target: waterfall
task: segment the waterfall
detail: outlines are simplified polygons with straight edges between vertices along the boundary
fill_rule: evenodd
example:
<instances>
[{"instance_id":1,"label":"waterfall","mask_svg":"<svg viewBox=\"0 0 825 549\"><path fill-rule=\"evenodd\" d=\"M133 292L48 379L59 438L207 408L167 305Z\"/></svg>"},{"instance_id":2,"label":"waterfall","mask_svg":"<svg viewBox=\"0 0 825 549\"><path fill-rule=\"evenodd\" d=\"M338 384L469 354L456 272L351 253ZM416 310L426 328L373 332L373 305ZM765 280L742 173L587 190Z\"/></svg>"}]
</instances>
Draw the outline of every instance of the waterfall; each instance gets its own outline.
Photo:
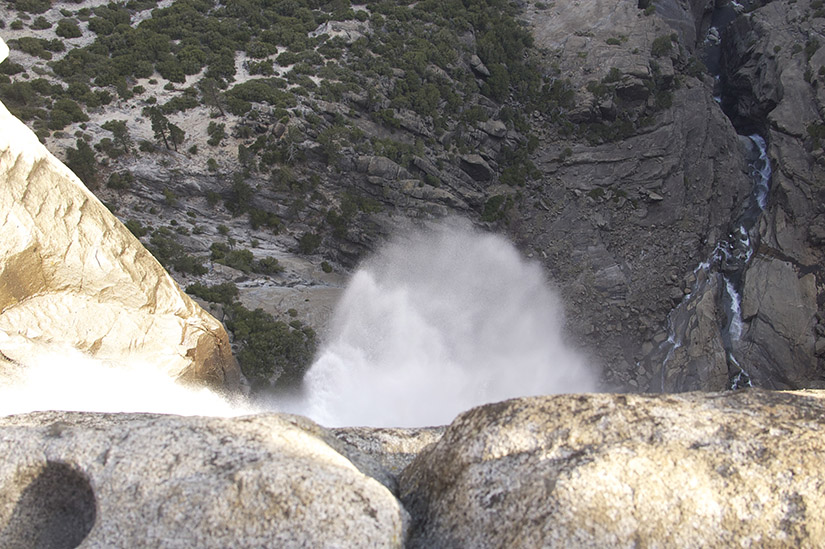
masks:
<instances>
[{"instance_id":1,"label":"waterfall","mask_svg":"<svg viewBox=\"0 0 825 549\"><path fill-rule=\"evenodd\" d=\"M526 261L506 239L453 223L403 236L385 246L354 274L334 315L331 333L306 377L302 394L269 405L306 415L325 425L417 426L448 423L460 412L473 406L512 397L564 392L584 392L596 390L596 376L580 354L565 343L563 333L564 318L561 303L549 286L540 264Z\"/></svg>"}]
</instances>

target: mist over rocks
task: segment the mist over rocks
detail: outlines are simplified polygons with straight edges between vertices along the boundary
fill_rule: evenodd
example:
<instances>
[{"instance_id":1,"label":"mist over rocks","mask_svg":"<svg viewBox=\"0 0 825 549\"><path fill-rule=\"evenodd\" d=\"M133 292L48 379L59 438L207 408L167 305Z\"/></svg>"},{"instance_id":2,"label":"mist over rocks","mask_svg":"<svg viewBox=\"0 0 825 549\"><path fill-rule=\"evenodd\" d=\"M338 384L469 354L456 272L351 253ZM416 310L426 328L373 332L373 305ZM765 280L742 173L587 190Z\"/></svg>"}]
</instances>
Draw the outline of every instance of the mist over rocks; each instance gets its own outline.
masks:
<instances>
[{"instance_id":1,"label":"mist over rocks","mask_svg":"<svg viewBox=\"0 0 825 549\"><path fill-rule=\"evenodd\" d=\"M112 106L87 108L91 120L45 131L47 144L59 154L81 136L94 146L115 135L101 125L122 118L136 143L120 157L94 152L100 176L131 175L131 187L100 186L96 192L124 219L165 230L190 253L209 258L211 243L249 245L255 256L282 260L287 272L266 277L214 264L204 276L174 272L177 282L238 283L245 302L324 327L333 296L318 304L315 289L337 292L350 269L384 244L401 223L460 215L517 243L502 256L511 269L530 272L529 298L493 288L495 322L481 342L463 336L474 323L476 298L442 323L429 324L444 279L422 259L434 249L390 242L390 254L412 260L391 268L377 259L356 276L321 358L327 365L309 376L324 418L345 417L331 409L338 392L373 416L410 396L442 424L480 400L465 394L441 409L446 383L428 368L464 354L474 366L491 357L521 376L471 380L497 389L458 383L493 400L511 395L496 391L524 381L543 393L550 389L522 371L525 342L498 336L511 327L520 336L545 323L523 313L538 303L556 328L558 298L543 294L547 277L556 282L568 309L565 327L603 368L602 383L632 391L719 390L730 385L732 362L724 338L726 284L698 269L735 230L751 195L754 148L741 133L762 132L775 171L765 209L750 232L755 252L734 288L741 293L741 337L731 347L755 384L773 388L822 387L825 376L823 141L823 11L816 0L784 0L730 5L732 25L711 31L720 2L584 0L521 3L517 11L536 44L511 59L482 59L481 34L455 35L456 61L424 66L432 81L454 94L455 112L442 120L412 110L409 96L396 103L396 83L421 71L383 64L394 50L382 37L379 19L358 9L363 25L324 25L353 44L330 46L346 71L322 77L337 61L322 56L313 77L280 67L257 39L230 43L219 56L236 99L266 64L285 80L278 93L303 83L288 109L250 99L248 113L211 119L210 106L180 107L197 100L199 73L172 83L150 65L150 76L126 79L124 98L114 85L91 86L114 97ZM748 390L721 394L645 395L564 395L516 399L467 410L446 428L323 428L295 415L230 419L55 413L0 418L0 545L25 547L59 538L80 546L131 547L152 540L181 540L181 546L219 545L476 547L523 546L745 546L823 547L823 394ZM174 287L174 282L94 198L0 107L0 246L0 368L16 376L32 354L59 341L105 360L155 364L171 376L233 388L239 380L225 331ZM549 96L539 109L516 97L516 85L484 93L521 59L536 57ZM151 97L188 136L180 152L165 149L140 111ZM492 260L502 247L477 248L460 239L443 258L454 273L494 273L495 263L470 264L464 254ZM64 84L41 58L16 48L10 81ZM347 60L351 51L367 52L387 77L364 80ZM719 82L699 64L707 38L722 42ZM135 25L150 18L175 15L140 3L140 12L108 12ZM376 325L407 346L398 354L369 342ZM25 17L6 33L54 38ZM401 270L420 274L415 292L388 284ZM49 229L30 247L28 217ZM393 6L419 31L415 4ZM342 377L344 357L367 374ZM74 6L55 3L47 16L55 21ZM589 391L592 379L586 376L562 390ZM368 390L382 377L401 391ZM76 43L94 43L89 22ZM31 126L51 122L46 107ZM351 80L363 89L338 93ZM209 121L226 126L210 136ZM387 12L380 20L404 28ZM671 335L682 345L668 354ZM411 365L406 377L391 368ZM485 345L503 343L505 355ZM403 423L389 411L384 422Z\"/></svg>"},{"instance_id":2,"label":"mist over rocks","mask_svg":"<svg viewBox=\"0 0 825 549\"><path fill-rule=\"evenodd\" d=\"M630 391L662 390L662 344L675 334L685 345L667 364L667 390L720 390L731 381L727 353L714 326L725 324L724 284L711 285L677 321L681 333L669 333L669 313L694 287L694 271L733 231L750 194L751 149L739 134L762 131L776 169L764 219L751 232L759 262L785 263L755 270L736 290L753 306L758 297L745 295L753 288L771 288L777 308L750 309L735 356L753 364L753 382L765 387L792 388L822 386L825 331L819 293L822 259L825 225L821 204L821 76L823 31L816 2L776 0L767 3L664 0L647 5L619 0L585 0L575 3L526 2L504 9L534 43L510 58L494 58L489 44L504 39L463 32L451 17L465 15L466 4L448 17L417 2L373 18L382 8L354 7L352 12L334 14L323 5L297 34L305 51L295 56L266 46L270 12L257 17L264 25L245 38L236 36L220 69L227 71L223 98L244 98L240 115L203 97L199 87L210 68L198 61L193 68L204 72L172 76L173 59L126 78L124 95L113 85L96 86L96 69L83 74L95 93L109 93L112 103L87 109L88 123L44 133L45 119L30 121L57 155L71 147L80 134L93 148L116 136L102 125L121 120L133 142L119 157L95 151L101 177L128 175L134 179L126 189L100 185L96 191L125 220L150 228L143 241L164 230L192 256L205 260L213 243L247 246L256 258L277 258L287 270L275 276L256 276L217 263L204 276L172 272L178 283L237 283L243 303L281 317L294 307L301 321L323 334L331 309L328 298L362 259L379 249L402 222L459 215L509 237L523 253L541 262L575 315L568 315L569 334L600 364L604 384ZM72 55L73 47L95 43L103 67L132 53L116 46L129 41L103 36L77 11L83 36L63 41L67 52L53 52L53 62ZM13 42L14 85L67 83L42 59ZM141 111L154 100L187 135L178 152L164 146ZM115 14L135 26L177 29L176 12L140 2ZM431 55L421 68L393 54L390 39L425 51L432 23L451 38L443 55ZM208 3L193 17L238 27L237 14ZM29 22L4 29L4 36L16 41L26 34L52 40L55 32ZM799 338L773 328L800 310L809 315ZM515 81L526 73L542 75L541 101L525 98L526 82ZM170 51L197 41L204 52L211 46L194 31L181 44L167 35ZM271 86L290 96L274 105L256 92ZM54 5L44 15L53 24L74 8ZM708 60L718 79L701 65L709 50L721 51L721 59ZM342 278L331 283L319 269L323 261ZM430 94L412 97L417 84L398 86L409 77ZM17 10L12 4L0 8L9 21ZM237 203L236 183L249 202ZM784 292L784 281L805 291ZM377 63L363 67L364 51ZM223 128L212 136L209 124Z\"/></svg>"}]
</instances>

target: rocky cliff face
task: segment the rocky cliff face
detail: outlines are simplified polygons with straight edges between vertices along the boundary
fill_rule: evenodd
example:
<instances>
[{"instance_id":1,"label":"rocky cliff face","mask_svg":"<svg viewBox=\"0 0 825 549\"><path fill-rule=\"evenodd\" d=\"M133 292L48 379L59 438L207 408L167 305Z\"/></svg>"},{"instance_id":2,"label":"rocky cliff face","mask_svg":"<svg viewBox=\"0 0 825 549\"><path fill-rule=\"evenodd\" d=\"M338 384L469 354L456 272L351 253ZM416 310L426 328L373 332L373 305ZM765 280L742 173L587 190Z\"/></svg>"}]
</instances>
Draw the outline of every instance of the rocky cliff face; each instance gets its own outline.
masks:
<instances>
[{"instance_id":1,"label":"rocky cliff face","mask_svg":"<svg viewBox=\"0 0 825 549\"><path fill-rule=\"evenodd\" d=\"M135 231L182 283L235 283L241 304L314 326L320 332L348 271L396 230L456 213L492 230L506 232L528 256L543 264L564 293L570 333L604 369L603 387L658 391L726 388L743 368L759 386L794 388L822 385L824 343L818 280L823 230L818 193L823 124L820 118L820 9L816 2L771 2L763 6L672 0L653 3L589 0L573 4L524 3L516 9L485 2L484 33L466 33L467 7L456 4L370 5L347 12L325 6L284 22L256 1L247 6L254 17L211 5L137 3L121 10L76 11L80 35L63 41L64 52L48 41L54 32L33 22L5 30L15 41L8 87L0 89L54 151L67 155L84 140L98 164L97 192ZM743 136L759 130L767 142L767 157L776 165L765 213L754 216L746 238L755 248L738 267L724 254L735 250L742 218L752 207L754 144ZM132 70L122 44L152 35L172 53L185 48L171 28L179 28L204 56L187 49L179 75L168 55L114 81L111 67ZM42 106L63 101L69 76L86 84L87 122L56 120ZM217 46L182 21L238 27L244 17L255 22ZM164 146L146 108L157 107L184 135L180 144ZM730 340L731 289L743 317L741 334ZM298 40L271 33L273 21L289 26ZM284 270L268 272L255 262L274 259ZM19 39L35 33L46 53ZM140 32L108 25L127 18ZM48 24L64 16L54 8L44 12ZM1 8L7 20L18 16L13 8ZM489 29L510 28L506 38ZM719 73L718 83L700 60Z\"/></svg>"},{"instance_id":2,"label":"rocky cliff face","mask_svg":"<svg viewBox=\"0 0 825 549\"><path fill-rule=\"evenodd\" d=\"M732 393L667 396L607 395L569 395L520 399L480 407L462 414L446 429L343 429L330 432L300 417L271 414L232 419L186 418L172 416L84 414L48 412L0 418L0 543L5 547L129 547L161 544L170 547L415 547L728 546L819 547L825 540L825 502L821 477L825 407L819 392L781 393L750 390Z\"/></svg>"},{"instance_id":3,"label":"rocky cliff face","mask_svg":"<svg viewBox=\"0 0 825 549\"><path fill-rule=\"evenodd\" d=\"M624 120L635 123L621 138L595 146L572 141L550 127L537 154L544 177L510 229L527 247L541 254L573 304L572 328L609 366L608 378L625 387L673 391L729 388L743 367L757 385L779 388L818 387L823 383L820 271L822 251L820 234L821 128L821 9L815 5L778 2L741 8L698 2L659 2L653 15L644 16L625 5L587 1L574 7L552 7L552 18L527 8L537 41L550 49L547 57L576 88L578 103L569 118L598 128ZM758 152L755 142L738 134L761 133L767 142L766 158L773 162L773 176L761 215L752 195ZM713 68L720 67L720 86L696 68L700 56ZM640 125L636 118L658 103L651 126Z\"/></svg>"},{"instance_id":4,"label":"rocky cliff face","mask_svg":"<svg viewBox=\"0 0 825 549\"><path fill-rule=\"evenodd\" d=\"M665 356L658 353L669 336L666 320L671 310L695 290L695 268L710 257L718 241L732 230L733 219L751 191L746 147L713 98L712 80L697 67L695 37L705 9L680 3L657 3L653 16L627 2L593 1L528 11L536 41L546 49L545 63L572 84L577 100L560 123L535 113L544 131L536 157L543 177L528 188L527 197L509 228L517 239L543 261L566 295L571 311L571 328L606 366L606 384L631 389L661 390L658 381ZM728 377L717 325L722 323L716 312L707 319L701 338L686 336L688 354L675 360L678 371L701 370L670 389L723 388ZM693 323L702 321L691 313Z\"/></svg>"},{"instance_id":5,"label":"rocky cliff face","mask_svg":"<svg viewBox=\"0 0 825 549\"><path fill-rule=\"evenodd\" d=\"M0 104L0 182L0 208L3 212L0 228L0 345L7 373L13 373L16 365L24 367L41 347L68 345L106 361L160 368L174 378L232 391L239 390L240 374L223 327L182 292L170 276L108 209L63 165L41 145L34 134Z\"/></svg>"}]
</instances>

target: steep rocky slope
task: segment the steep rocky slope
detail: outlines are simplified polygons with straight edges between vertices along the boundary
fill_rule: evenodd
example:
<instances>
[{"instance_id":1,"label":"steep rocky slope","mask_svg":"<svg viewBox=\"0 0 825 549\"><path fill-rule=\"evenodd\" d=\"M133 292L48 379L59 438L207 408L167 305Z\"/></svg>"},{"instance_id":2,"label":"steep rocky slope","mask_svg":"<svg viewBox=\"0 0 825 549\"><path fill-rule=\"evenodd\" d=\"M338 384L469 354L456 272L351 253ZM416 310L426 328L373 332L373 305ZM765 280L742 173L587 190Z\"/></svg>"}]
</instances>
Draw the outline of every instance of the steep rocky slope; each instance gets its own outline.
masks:
<instances>
[{"instance_id":1,"label":"steep rocky slope","mask_svg":"<svg viewBox=\"0 0 825 549\"><path fill-rule=\"evenodd\" d=\"M240 390L240 374L223 327L191 300L126 228L90 193L74 175L42 146L32 132L0 105L0 209L4 214L0 227L0 353L4 376L12 375L47 347L73 347L101 359L147 368L158 368L174 378L232 391Z\"/></svg>"},{"instance_id":2,"label":"steep rocky slope","mask_svg":"<svg viewBox=\"0 0 825 549\"><path fill-rule=\"evenodd\" d=\"M694 288L694 269L709 257L720 238L729 232L736 211L749 195L751 185L745 147L713 99L712 81L692 54L695 44L678 36L664 20L629 3L596 1L552 6L549 10L530 13L536 42L549 49L546 60L571 82L577 101L561 123L548 123L536 156L543 177L528 188L529 193L511 230L519 241L540 255L570 301L573 329L608 367L607 383L624 388L660 389L654 385L664 357L654 355L668 336L665 323L669 313ZM690 353L711 362L718 347L711 341ZM693 21L689 9L677 3L668 7L683 20ZM704 388L723 388L727 380L726 367L716 381L699 383ZM716 327L704 337L719 339ZM577 127L569 136L571 122Z\"/></svg>"},{"instance_id":3,"label":"steep rocky slope","mask_svg":"<svg viewBox=\"0 0 825 549\"><path fill-rule=\"evenodd\" d=\"M232 282L239 290L218 295L195 289L229 325L249 322L235 300L251 309L262 305L294 340L297 359L279 358L276 364L261 364L255 338L235 338L235 350L247 349L247 373L272 383L301 375L314 340L306 325L321 331L347 273L394 230L454 213L511 236L528 256L544 264L566 298L570 333L604 369L604 387L642 390L723 389L746 373L753 383L773 387L820 386L822 377L817 276L821 241L817 192L821 133L818 106L820 6L805 2L737 5L663 0L655 3L590 0L575 3L375 3L280 6L274 11L253 0L233 8L206 2L164 0L105 6L91 1L69 8L44 2L3 7L0 14L15 48L1 93L51 147L81 171L95 158L99 168L86 171L87 184L142 238L182 285ZM753 165L760 152L744 134L761 131L776 169L764 217L745 232L758 250L734 268L740 221L753 207ZM741 297L742 335L731 339L731 290ZM718 83L700 61L723 71ZM70 96L83 105L80 113L64 100ZM712 57L721 42L722 62Z\"/></svg>"}]
</instances>

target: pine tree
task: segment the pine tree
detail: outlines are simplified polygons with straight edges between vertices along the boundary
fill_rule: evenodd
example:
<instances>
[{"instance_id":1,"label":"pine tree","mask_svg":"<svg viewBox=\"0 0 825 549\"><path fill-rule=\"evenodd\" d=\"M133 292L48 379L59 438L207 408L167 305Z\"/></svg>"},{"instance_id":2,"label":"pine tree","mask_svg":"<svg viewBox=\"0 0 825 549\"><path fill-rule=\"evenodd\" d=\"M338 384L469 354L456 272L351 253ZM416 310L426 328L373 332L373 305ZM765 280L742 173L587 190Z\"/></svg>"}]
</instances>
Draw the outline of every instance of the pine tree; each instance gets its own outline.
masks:
<instances>
[{"instance_id":1,"label":"pine tree","mask_svg":"<svg viewBox=\"0 0 825 549\"><path fill-rule=\"evenodd\" d=\"M199 83L199 88L201 92L203 103L207 105L215 108L219 111L221 116L226 116L223 107L223 100L220 88L216 80L209 78L204 78Z\"/></svg>"},{"instance_id":2,"label":"pine tree","mask_svg":"<svg viewBox=\"0 0 825 549\"><path fill-rule=\"evenodd\" d=\"M178 150L178 145L183 143L185 136L185 131L176 125L171 123L167 121L167 125L169 132L169 140L172 144L176 153Z\"/></svg>"},{"instance_id":3,"label":"pine tree","mask_svg":"<svg viewBox=\"0 0 825 549\"><path fill-rule=\"evenodd\" d=\"M154 106L152 107L147 107L144 113L149 116L154 134L156 139L162 139L167 149L170 149L169 143L167 139L167 133L169 130L169 121L159 108Z\"/></svg>"}]
</instances>

